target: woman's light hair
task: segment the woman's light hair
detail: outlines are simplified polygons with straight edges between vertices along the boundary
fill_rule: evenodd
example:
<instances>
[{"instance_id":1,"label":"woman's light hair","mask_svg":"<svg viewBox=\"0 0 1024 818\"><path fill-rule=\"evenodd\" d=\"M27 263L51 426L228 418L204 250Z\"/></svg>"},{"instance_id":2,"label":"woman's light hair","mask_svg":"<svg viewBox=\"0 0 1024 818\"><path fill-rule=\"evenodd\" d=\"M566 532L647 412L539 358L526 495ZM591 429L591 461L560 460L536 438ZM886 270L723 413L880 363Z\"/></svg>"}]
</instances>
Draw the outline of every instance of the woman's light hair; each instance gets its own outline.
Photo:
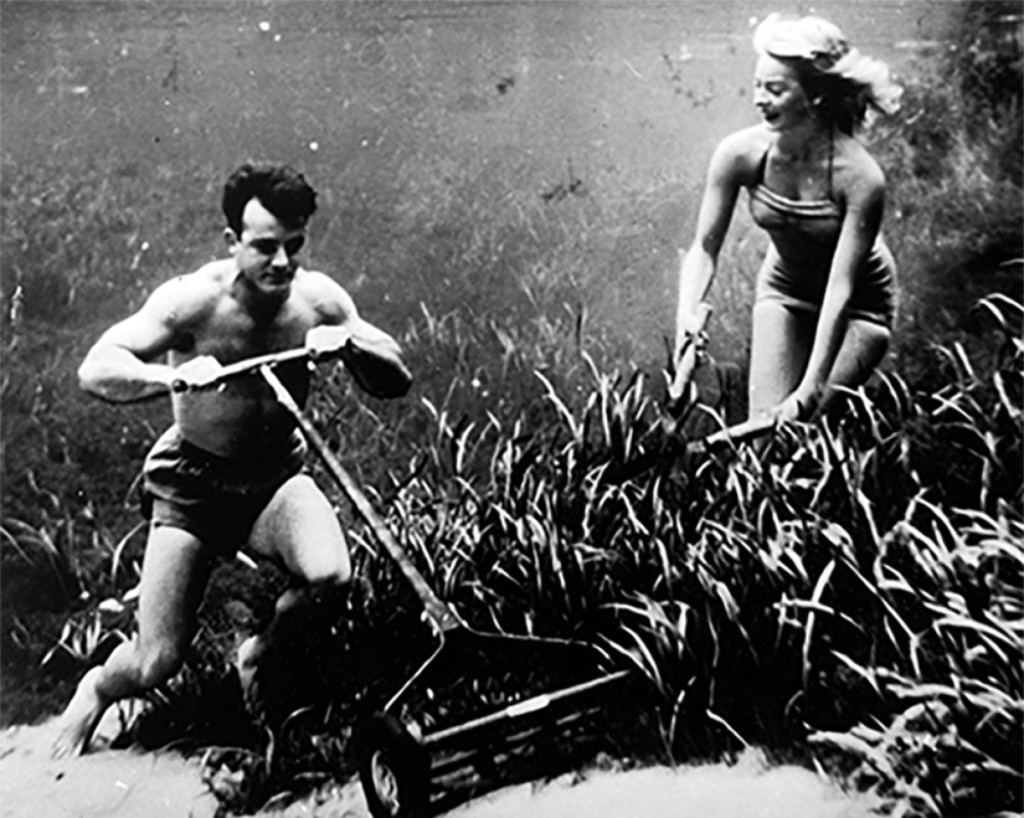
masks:
<instances>
[{"instance_id":1,"label":"woman's light hair","mask_svg":"<svg viewBox=\"0 0 1024 818\"><path fill-rule=\"evenodd\" d=\"M884 62L864 55L850 45L840 29L829 21L813 16L793 18L772 13L756 27L753 40L755 52L782 59L796 61L802 76L812 80L818 76L824 81L818 84L825 94L845 96L845 107L856 125L860 125L871 109L889 115L898 112L903 89L891 80L888 67Z\"/></svg>"}]
</instances>

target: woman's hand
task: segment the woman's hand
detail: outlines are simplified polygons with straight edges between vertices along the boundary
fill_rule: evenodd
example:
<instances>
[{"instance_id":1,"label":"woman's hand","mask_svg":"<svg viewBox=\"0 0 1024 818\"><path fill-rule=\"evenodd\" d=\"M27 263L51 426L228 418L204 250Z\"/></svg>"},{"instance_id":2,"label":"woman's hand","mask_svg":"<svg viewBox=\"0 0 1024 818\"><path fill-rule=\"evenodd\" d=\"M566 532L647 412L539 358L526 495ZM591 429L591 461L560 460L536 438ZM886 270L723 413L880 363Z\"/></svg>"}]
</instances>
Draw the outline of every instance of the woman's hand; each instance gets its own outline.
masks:
<instances>
[{"instance_id":1,"label":"woman's hand","mask_svg":"<svg viewBox=\"0 0 1024 818\"><path fill-rule=\"evenodd\" d=\"M817 407L818 402L816 393L797 390L792 393L775 409L774 414L777 420L782 422L806 420L812 416Z\"/></svg>"},{"instance_id":2,"label":"woman's hand","mask_svg":"<svg viewBox=\"0 0 1024 818\"><path fill-rule=\"evenodd\" d=\"M678 322L674 347L674 360L678 361L680 355L688 349L693 344L698 353L702 352L707 342L705 327L707 318L706 314L699 313L685 316Z\"/></svg>"}]
</instances>

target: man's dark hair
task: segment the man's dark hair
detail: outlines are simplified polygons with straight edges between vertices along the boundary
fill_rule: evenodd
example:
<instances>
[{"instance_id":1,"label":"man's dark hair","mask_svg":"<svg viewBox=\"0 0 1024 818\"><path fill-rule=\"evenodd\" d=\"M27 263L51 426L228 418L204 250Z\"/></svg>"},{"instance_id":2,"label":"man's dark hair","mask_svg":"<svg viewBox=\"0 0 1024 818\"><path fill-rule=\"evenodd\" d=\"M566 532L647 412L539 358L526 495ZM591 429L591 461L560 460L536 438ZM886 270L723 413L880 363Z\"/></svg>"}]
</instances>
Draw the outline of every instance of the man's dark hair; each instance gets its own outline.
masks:
<instances>
[{"instance_id":1,"label":"man's dark hair","mask_svg":"<svg viewBox=\"0 0 1024 818\"><path fill-rule=\"evenodd\" d=\"M242 231L242 217L245 206L254 197L287 228L292 229L303 226L316 210L316 193L301 173L287 165L255 164L246 163L239 168L229 177L224 187L222 208L229 227L239 236Z\"/></svg>"}]
</instances>

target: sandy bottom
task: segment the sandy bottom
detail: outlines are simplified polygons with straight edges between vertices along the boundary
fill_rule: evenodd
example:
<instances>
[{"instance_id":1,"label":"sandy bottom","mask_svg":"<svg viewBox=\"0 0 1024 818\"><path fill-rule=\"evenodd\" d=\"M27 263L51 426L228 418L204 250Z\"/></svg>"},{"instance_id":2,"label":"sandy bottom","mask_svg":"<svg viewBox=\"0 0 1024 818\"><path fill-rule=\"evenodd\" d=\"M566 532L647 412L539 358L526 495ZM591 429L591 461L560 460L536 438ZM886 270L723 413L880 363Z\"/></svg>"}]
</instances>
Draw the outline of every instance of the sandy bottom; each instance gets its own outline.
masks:
<instances>
[{"instance_id":1,"label":"sandy bottom","mask_svg":"<svg viewBox=\"0 0 1024 818\"><path fill-rule=\"evenodd\" d=\"M593 772L577 783L561 778L540 788L528 785L506 788L448 813L453 818L510 818L521 816L533 818L558 818L565 816L584 818L782 818L866 818L871 814L866 803L858 803L809 771L793 767L765 768L758 763L741 763L733 766L715 765L674 769L659 767L623 772Z\"/></svg>"},{"instance_id":2,"label":"sandy bottom","mask_svg":"<svg viewBox=\"0 0 1024 818\"><path fill-rule=\"evenodd\" d=\"M453 818L683 818L867 818L871 813L866 802L847 796L808 770L794 767L766 768L756 753L750 753L733 766L715 765L674 769L658 767L626 772L592 771L583 775L566 775L548 783L515 785L468 802L447 814ZM213 818L218 804L201 781L199 763L170 752L152 753L105 749L73 760L53 761L48 751L56 732L55 721L41 725L14 727L0 733L0 817L12 818ZM321 792L317 797L260 813L261 817L367 818L369 814L359 785L352 782Z\"/></svg>"},{"instance_id":3,"label":"sandy bottom","mask_svg":"<svg viewBox=\"0 0 1024 818\"><path fill-rule=\"evenodd\" d=\"M201 781L198 764L173 753L145 753L105 750L71 760L55 761L50 758L50 748L57 733L55 720L42 725L13 727L0 733L0 815L4 818L90 818L104 816L123 818L213 818L218 804Z\"/></svg>"}]
</instances>

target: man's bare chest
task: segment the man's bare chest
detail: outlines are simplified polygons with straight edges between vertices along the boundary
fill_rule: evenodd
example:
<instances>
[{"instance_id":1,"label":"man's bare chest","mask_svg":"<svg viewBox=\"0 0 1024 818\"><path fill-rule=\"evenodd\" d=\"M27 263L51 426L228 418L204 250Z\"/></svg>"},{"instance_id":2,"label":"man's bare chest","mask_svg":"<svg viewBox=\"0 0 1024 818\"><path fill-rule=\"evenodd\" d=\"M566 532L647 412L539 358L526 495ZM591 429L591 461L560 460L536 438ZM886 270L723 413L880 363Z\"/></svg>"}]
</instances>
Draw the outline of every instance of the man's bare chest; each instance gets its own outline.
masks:
<instances>
[{"instance_id":1,"label":"man's bare chest","mask_svg":"<svg viewBox=\"0 0 1024 818\"><path fill-rule=\"evenodd\" d=\"M272 316L254 316L234 307L229 306L217 310L193 330L192 356L210 355L225 365L248 358L273 352L303 346L307 331L316 324L312 314L308 311L293 307L284 308Z\"/></svg>"}]
</instances>

